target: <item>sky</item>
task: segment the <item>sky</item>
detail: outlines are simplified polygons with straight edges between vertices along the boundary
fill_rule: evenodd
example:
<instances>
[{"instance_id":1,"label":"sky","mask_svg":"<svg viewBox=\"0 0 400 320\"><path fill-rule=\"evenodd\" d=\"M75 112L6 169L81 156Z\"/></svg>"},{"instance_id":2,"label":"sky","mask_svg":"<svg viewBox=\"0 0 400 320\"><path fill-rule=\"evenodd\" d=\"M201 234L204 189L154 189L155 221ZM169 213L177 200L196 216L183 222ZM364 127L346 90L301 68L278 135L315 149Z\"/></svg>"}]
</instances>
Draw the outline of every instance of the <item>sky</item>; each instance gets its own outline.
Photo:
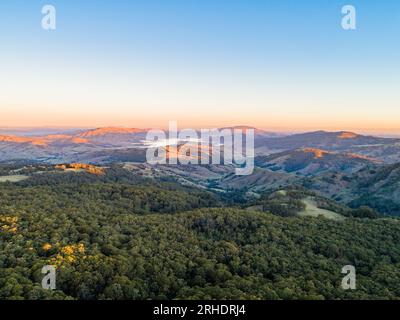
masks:
<instances>
[{"instance_id":1,"label":"sky","mask_svg":"<svg viewBox=\"0 0 400 320\"><path fill-rule=\"evenodd\" d=\"M307 0L303 1L275 0L119 0L108 1L47 0L1 0L0 5L0 127L87 127L118 126L143 128L168 126L168 121L175 120L184 128L203 128L233 125L249 125L270 130L348 130L370 132L400 132L400 2L396 0ZM57 30L49 31L41 28L42 7L47 4L56 6ZM342 7L348 3L356 8L357 30L345 30L341 27Z\"/></svg>"}]
</instances>

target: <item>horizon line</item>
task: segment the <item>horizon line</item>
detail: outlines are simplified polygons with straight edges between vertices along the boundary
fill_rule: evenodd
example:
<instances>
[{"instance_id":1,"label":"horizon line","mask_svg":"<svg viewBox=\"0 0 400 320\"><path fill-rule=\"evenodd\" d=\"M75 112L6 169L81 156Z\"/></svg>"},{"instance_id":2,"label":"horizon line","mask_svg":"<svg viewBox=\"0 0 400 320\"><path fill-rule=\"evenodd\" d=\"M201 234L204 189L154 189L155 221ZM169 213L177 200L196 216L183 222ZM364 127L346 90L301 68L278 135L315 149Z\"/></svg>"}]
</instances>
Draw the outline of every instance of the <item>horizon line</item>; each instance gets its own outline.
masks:
<instances>
[{"instance_id":1,"label":"horizon line","mask_svg":"<svg viewBox=\"0 0 400 320\"><path fill-rule=\"evenodd\" d=\"M325 132L350 132L363 135L367 134L400 136L400 129L390 128L391 129L353 128L349 129L349 128L313 128L267 127L261 126L260 127L249 125L222 125L220 126L206 126L200 127L198 126L190 128L196 130L217 128L219 129L224 128L247 127L272 133L289 133L296 134L314 132L322 131ZM157 129L162 130L168 130L168 127L151 127L115 125L93 126L77 126L69 125L65 126L49 125L45 125L41 126L0 126L0 131L21 131L48 130L91 130L109 128L134 129L147 130ZM178 130L187 129L190 127L180 126Z\"/></svg>"}]
</instances>

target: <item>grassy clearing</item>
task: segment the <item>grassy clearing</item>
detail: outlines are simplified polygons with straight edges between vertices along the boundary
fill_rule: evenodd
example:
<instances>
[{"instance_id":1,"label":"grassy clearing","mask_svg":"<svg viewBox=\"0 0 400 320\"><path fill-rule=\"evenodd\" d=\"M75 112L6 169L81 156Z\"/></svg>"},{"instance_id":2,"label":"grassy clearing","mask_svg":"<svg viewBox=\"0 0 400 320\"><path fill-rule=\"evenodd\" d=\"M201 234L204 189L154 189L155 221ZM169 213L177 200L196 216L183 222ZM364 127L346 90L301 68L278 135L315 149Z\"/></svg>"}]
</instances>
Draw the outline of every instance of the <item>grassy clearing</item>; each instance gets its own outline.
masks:
<instances>
[{"instance_id":1,"label":"grassy clearing","mask_svg":"<svg viewBox=\"0 0 400 320\"><path fill-rule=\"evenodd\" d=\"M0 182L8 182L6 181L13 182L17 182L28 179L29 177L30 176L22 175L11 175L9 176L0 176Z\"/></svg>"},{"instance_id":2,"label":"grassy clearing","mask_svg":"<svg viewBox=\"0 0 400 320\"><path fill-rule=\"evenodd\" d=\"M287 195L287 191L285 190L279 190L275 193L282 195L282 196L286 196Z\"/></svg>"},{"instance_id":3,"label":"grassy clearing","mask_svg":"<svg viewBox=\"0 0 400 320\"><path fill-rule=\"evenodd\" d=\"M305 204L306 205L306 209L298 213L299 216L309 216L316 217L320 215L321 215L329 219L340 221L344 221L345 217L335 212L329 210L318 208L315 202L312 198L308 197L308 198L302 200Z\"/></svg>"}]
</instances>

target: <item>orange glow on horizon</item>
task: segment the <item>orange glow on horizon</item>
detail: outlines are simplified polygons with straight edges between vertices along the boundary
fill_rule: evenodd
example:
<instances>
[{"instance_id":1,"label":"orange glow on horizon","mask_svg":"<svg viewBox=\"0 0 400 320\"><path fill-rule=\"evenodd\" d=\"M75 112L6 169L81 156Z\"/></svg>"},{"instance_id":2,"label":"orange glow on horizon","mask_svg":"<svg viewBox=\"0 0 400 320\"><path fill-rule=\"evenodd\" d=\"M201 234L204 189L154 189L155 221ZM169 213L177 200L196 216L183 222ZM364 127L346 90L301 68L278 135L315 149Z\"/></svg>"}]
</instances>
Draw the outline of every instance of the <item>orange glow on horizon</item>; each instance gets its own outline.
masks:
<instances>
[{"instance_id":1,"label":"orange glow on horizon","mask_svg":"<svg viewBox=\"0 0 400 320\"><path fill-rule=\"evenodd\" d=\"M316 110L299 107L288 107L282 106L274 108L262 108L258 106L249 107L235 106L229 108L224 105L219 108L213 106L203 107L188 106L185 110L181 107L172 108L168 107L138 107L134 108L120 107L109 107L97 108L93 106L79 108L57 107L59 108L25 106L1 107L0 127L72 127L87 128L116 126L114 127L145 128L166 128L169 121L177 121L180 127L195 128L202 128L241 125L248 125L262 129L291 131L296 130L342 130L351 131L355 129L388 132L400 132L400 127L399 123L400 111L396 109L389 112L380 112L379 108L370 109L368 113L357 110L337 111L333 108L321 108Z\"/></svg>"},{"instance_id":2,"label":"orange glow on horizon","mask_svg":"<svg viewBox=\"0 0 400 320\"><path fill-rule=\"evenodd\" d=\"M287 114L274 114L270 115L266 112L255 115L254 113L248 114L242 110L238 110L227 113L223 110L217 110L213 114L209 114L204 110L189 111L185 113L152 112L150 108L148 113L132 111L128 113L117 112L113 113L109 110L102 110L96 113L92 113L93 108L85 109L78 113L75 108L71 110L67 108L33 112L31 108L23 110L19 107L14 110L9 109L2 113L0 121L0 128L96 128L111 127L134 128L156 128L167 129L170 121L177 121L180 128L192 128L197 129L236 126L251 126L268 131L287 132L300 132L321 130L330 131L347 131L360 133L383 134L400 134L400 127L394 115L390 120L382 116L378 117L355 116L351 115L345 118L335 114L329 117L322 113L311 116L305 113Z\"/></svg>"}]
</instances>

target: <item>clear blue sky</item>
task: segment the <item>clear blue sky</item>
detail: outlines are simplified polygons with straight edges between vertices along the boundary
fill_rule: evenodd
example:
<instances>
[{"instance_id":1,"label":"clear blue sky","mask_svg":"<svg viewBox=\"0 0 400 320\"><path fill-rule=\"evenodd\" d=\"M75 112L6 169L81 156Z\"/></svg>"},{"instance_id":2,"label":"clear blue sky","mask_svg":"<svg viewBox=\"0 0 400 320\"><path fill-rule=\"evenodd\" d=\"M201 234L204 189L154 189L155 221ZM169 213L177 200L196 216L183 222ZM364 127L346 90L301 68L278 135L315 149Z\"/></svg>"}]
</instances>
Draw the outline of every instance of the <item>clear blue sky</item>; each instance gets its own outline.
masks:
<instances>
[{"instance_id":1,"label":"clear blue sky","mask_svg":"<svg viewBox=\"0 0 400 320\"><path fill-rule=\"evenodd\" d=\"M326 0L303 1L209 0L157 0L103 1L51 0L45 1L1 0L0 5L0 111L0 126L54 125L89 126L115 125L141 127L168 125L167 120L177 120L185 126L207 126L233 124L247 124L265 128L298 129L400 129L400 75L400 1L376 0L349 1ZM57 31L45 31L41 29L41 7L46 4L53 4L57 10ZM353 4L357 10L357 31L344 31L341 27L341 7L346 4Z\"/></svg>"}]
</instances>

